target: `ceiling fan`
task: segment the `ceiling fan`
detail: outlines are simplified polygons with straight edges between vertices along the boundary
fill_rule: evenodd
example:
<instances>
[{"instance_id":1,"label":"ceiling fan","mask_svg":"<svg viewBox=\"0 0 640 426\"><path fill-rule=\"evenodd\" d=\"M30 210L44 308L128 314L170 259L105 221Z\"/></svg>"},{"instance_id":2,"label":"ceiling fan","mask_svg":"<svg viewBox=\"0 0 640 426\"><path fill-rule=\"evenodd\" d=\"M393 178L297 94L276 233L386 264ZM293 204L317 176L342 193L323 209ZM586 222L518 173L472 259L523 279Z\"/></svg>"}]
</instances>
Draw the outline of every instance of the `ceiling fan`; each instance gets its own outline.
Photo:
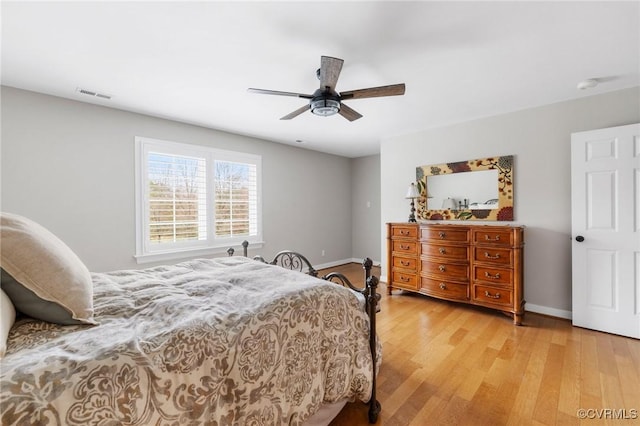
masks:
<instances>
[{"instance_id":1,"label":"ceiling fan","mask_svg":"<svg viewBox=\"0 0 640 426\"><path fill-rule=\"evenodd\" d=\"M405 83L348 91L340 93L335 90L344 60L326 56L321 56L321 66L317 71L317 76L320 81L320 87L312 94L306 94L251 88L247 91L254 93L297 97L309 99L308 104L282 117L281 120L289 120L309 110L315 115L324 116L330 116L338 113L349 121L360 119L362 115L341 102L350 99L355 99L401 95L405 94Z\"/></svg>"}]
</instances>

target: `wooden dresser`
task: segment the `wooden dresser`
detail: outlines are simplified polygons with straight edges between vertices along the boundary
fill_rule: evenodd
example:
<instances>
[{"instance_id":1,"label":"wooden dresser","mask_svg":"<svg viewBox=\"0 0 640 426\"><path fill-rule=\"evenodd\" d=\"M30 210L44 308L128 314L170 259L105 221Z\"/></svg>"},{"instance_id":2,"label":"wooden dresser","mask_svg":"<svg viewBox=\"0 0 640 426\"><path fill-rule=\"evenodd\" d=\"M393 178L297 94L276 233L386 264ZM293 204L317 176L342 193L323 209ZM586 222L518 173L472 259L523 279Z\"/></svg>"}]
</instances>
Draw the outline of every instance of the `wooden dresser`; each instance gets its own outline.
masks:
<instances>
[{"instance_id":1,"label":"wooden dresser","mask_svg":"<svg viewBox=\"0 0 640 426\"><path fill-rule=\"evenodd\" d=\"M523 282L523 261L524 227L488 225L468 225L409 223L387 223L388 252L388 294L395 288L422 293L433 297L488 307L511 314L516 325L521 325L524 313Z\"/></svg>"}]
</instances>

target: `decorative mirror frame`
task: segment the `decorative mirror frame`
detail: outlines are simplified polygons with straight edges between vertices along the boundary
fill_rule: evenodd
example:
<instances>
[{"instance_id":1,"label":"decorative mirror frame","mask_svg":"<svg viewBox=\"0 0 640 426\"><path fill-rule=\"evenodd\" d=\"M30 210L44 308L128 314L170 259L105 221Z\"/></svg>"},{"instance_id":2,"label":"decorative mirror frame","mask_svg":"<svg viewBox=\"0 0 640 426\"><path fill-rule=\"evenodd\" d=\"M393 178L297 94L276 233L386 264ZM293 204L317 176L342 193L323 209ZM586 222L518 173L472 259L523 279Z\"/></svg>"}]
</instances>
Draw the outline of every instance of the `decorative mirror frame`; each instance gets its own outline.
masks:
<instances>
[{"instance_id":1,"label":"decorative mirror frame","mask_svg":"<svg viewBox=\"0 0 640 426\"><path fill-rule=\"evenodd\" d=\"M443 164L419 166L416 169L416 180L421 196L418 200L417 216L419 220L476 220L499 221L514 221L513 209L514 197L513 172L513 155L493 157ZM489 210L474 210L470 209L454 210L428 210L427 205L427 186L426 182L428 176L487 170L498 170L497 186L498 190L498 208Z\"/></svg>"}]
</instances>

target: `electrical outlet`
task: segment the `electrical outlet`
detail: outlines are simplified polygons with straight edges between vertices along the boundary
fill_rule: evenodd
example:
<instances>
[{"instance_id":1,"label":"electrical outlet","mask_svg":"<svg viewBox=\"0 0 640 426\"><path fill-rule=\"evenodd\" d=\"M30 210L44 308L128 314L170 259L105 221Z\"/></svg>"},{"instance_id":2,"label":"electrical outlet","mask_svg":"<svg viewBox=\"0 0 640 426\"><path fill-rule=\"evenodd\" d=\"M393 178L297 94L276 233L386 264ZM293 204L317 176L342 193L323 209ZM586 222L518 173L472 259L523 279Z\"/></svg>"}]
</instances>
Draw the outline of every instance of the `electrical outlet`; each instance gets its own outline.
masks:
<instances>
[{"instance_id":1,"label":"electrical outlet","mask_svg":"<svg viewBox=\"0 0 640 426\"><path fill-rule=\"evenodd\" d=\"M321 256L324 257L325 255L325 250L322 250L321 252Z\"/></svg>"}]
</instances>

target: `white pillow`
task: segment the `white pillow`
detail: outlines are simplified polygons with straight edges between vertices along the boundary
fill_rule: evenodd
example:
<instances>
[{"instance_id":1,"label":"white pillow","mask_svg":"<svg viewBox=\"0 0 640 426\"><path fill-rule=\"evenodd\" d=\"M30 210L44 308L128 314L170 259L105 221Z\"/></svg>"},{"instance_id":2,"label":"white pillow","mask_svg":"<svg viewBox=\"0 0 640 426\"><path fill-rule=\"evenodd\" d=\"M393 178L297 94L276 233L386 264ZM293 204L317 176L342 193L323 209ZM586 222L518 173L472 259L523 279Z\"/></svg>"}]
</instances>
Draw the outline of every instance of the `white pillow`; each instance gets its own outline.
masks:
<instances>
[{"instance_id":1,"label":"white pillow","mask_svg":"<svg viewBox=\"0 0 640 426\"><path fill-rule=\"evenodd\" d=\"M16 310L35 318L60 324L95 324L93 317L93 286L90 273L84 264L70 248L48 230L33 221L18 215L2 212L0 216L0 248L1 286L11 300Z\"/></svg>"},{"instance_id":2,"label":"white pillow","mask_svg":"<svg viewBox=\"0 0 640 426\"><path fill-rule=\"evenodd\" d=\"M7 341L9 332L15 320L16 312L12 303L8 296L0 288L0 359L5 355L7 347Z\"/></svg>"}]
</instances>

